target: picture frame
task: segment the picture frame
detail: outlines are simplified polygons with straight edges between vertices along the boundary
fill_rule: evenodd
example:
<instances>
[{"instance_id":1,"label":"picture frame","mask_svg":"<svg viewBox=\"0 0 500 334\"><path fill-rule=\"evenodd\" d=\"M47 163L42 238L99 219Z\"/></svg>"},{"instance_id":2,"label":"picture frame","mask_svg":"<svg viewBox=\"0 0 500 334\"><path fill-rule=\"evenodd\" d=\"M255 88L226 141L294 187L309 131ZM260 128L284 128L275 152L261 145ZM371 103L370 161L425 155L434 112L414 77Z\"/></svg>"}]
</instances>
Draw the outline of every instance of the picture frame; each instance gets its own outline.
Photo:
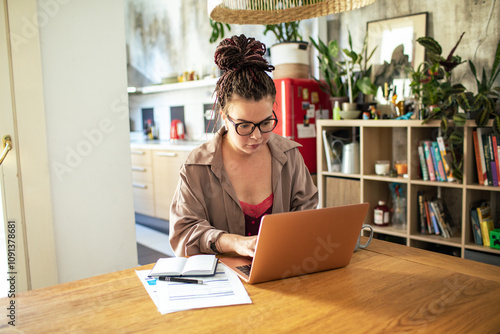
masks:
<instances>
[{"instance_id":1,"label":"picture frame","mask_svg":"<svg viewBox=\"0 0 500 334\"><path fill-rule=\"evenodd\" d=\"M372 65L372 82L379 87L390 86L388 87L401 86L398 90L400 96L407 96L409 92L408 68L416 69L425 59L425 49L421 45L417 43L417 39L427 35L427 22L428 12L423 12L410 15L381 20L367 22L367 49L370 53L375 47L375 51L368 64L368 66ZM388 92L382 92L385 98Z\"/></svg>"}]
</instances>

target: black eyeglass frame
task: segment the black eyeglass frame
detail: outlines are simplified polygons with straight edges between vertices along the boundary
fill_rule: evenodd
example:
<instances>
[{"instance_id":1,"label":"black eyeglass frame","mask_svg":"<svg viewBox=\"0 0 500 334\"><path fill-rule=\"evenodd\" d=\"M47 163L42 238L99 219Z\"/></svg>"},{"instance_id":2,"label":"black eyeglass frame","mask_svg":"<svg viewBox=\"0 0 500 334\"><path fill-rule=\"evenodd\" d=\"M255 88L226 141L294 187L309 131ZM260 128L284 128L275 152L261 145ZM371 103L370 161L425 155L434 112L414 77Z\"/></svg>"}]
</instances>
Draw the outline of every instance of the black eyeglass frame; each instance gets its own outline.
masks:
<instances>
[{"instance_id":1,"label":"black eyeglass frame","mask_svg":"<svg viewBox=\"0 0 500 334\"><path fill-rule=\"evenodd\" d=\"M258 123L255 123L247 121L243 122L235 123L233 119L228 115L226 113L228 120L232 123L235 128L236 133L241 136L248 136L252 134L257 127L258 127L260 132L263 133L268 133L273 131L276 127L278 123L278 121L276 113L272 110L274 117L271 116ZM253 126L252 130L247 134L240 134L238 130L238 126L242 124L252 124ZM274 120L275 122L274 126L271 130L267 131L262 131L261 127L261 124L270 120Z\"/></svg>"}]
</instances>

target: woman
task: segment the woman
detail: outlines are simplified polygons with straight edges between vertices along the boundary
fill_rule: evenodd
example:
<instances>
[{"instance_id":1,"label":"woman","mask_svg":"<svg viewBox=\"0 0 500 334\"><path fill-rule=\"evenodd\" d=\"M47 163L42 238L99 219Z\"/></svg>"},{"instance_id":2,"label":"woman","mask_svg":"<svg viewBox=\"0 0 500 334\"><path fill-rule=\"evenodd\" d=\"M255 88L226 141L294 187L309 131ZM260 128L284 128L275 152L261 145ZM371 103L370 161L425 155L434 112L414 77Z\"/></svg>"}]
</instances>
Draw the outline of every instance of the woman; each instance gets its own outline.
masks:
<instances>
[{"instance_id":1,"label":"woman","mask_svg":"<svg viewBox=\"0 0 500 334\"><path fill-rule=\"evenodd\" d=\"M180 179L170 210L170 242L176 254L182 256L204 253L222 253L235 252L241 255L253 257L261 217L266 214L311 209L316 208L318 201L316 188L297 148L299 144L272 133L277 124L277 119L273 109L276 93L274 82L266 72L274 69L263 57L266 50L265 45L254 39L239 35L222 41L215 51L215 62L223 73L216 86L216 108L224 124L212 140L193 150L182 167L180 173Z\"/></svg>"}]
</instances>

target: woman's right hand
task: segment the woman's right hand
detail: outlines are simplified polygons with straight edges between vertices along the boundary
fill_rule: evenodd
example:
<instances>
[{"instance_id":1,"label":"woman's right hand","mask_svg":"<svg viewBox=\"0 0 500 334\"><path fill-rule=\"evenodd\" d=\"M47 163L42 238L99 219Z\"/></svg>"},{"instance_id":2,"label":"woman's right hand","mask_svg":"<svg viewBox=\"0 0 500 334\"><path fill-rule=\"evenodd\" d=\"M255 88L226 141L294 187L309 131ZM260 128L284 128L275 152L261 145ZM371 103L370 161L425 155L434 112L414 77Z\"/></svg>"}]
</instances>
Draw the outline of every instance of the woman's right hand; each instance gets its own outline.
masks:
<instances>
[{"instance_id":1,"label":"woman's right hand","mask_svg":"<svg viewBox=\"0 0 500 334\"><path fill-rule=\"evenodd\" d=\"M247 256L254 257L257 238L257 236L243 236L232 234L225 233L220 236L217 243L218 249L221 253L235 252L243 256Z\"/></svg>"}]
</instances>

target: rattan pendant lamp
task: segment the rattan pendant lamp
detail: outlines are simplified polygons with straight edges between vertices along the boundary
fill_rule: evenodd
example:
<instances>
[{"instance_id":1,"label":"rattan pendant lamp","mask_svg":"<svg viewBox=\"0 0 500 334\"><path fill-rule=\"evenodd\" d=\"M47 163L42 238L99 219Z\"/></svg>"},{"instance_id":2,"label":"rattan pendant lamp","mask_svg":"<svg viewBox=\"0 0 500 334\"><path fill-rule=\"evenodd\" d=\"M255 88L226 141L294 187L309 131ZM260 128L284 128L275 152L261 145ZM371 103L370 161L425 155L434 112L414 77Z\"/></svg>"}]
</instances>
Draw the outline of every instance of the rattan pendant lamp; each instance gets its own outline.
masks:
<instances>
[{"instance_id":1,"label":"rattan pendant lamp","mask_svg":"<svg viewBox=\"0 0 500 334\"><path fill-rule=\"evenodd\" d=\"M208 12L212 20L224 23L235 24L277 24L286 22L297 21L344 12L360 8L375 2L377 0L207 0Z\"/></svg>"}]
</instances>

